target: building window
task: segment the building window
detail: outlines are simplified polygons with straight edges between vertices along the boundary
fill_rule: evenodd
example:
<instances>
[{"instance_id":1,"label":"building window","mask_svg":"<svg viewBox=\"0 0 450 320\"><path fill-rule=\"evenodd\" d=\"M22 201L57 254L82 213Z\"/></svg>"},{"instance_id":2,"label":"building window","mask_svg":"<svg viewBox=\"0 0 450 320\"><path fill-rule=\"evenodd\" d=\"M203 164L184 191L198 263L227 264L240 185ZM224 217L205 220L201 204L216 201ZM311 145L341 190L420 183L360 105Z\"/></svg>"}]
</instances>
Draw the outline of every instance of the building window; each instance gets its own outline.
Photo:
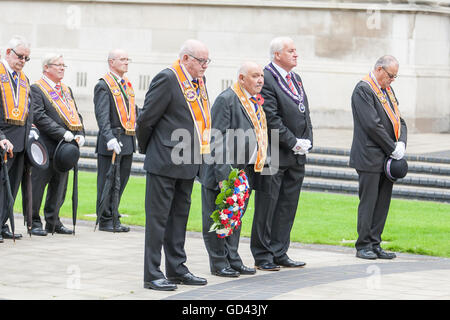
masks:
<instances>
[{"instance_id":1,"label":"building window","mask_svg":"<svg viewBox=\"0 0 450 320\"><path fill-rule=\"evenodd\" d=\"M77 72L76 77L77 77L76 84L77 87L86 87L87 85L87 72Z\"/></svg>"},{"instance_id":2,"label":"building window","mask_svg":"<svg viewBox=\"0 0 450 320\"><path fill-rule=\"evenodd\" d=\"M140 75L139 78L139 90L147 90L149 87L151 79L150 75Z\"/></svg>"},{"instance_id":3,"label":"building window","mask_svg":"<svg viewBox=\"0 0 450 320\"><path fill-rule=\"evenodd\" d=\"M222 79L222 91L232 86L233 82L233 80L227 79Z\"/></svg>"}]
</instances>

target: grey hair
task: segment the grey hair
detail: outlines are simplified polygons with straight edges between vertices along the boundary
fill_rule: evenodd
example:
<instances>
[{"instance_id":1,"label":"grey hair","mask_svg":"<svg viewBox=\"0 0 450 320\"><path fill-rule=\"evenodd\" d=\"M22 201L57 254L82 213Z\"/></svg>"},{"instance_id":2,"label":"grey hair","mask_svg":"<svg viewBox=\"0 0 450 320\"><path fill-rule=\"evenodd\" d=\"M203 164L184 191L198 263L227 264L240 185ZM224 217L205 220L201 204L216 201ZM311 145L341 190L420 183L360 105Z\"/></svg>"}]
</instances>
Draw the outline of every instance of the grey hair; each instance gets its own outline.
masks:
<instances>
[{"instance_id":1,"label":"grey hair","mask_svg":"<svg viewBox=\"0 0 450 320\"><path fill-rule=\"evenodd\" d=\"M15 49L20 46L22 46L28 49L30 48L30 43L23 37L18 35L14 35L10 40L7 45L7 49Z\"/></svg>"},{"instance_id":2,"label":"grey hair","mask_svg":"<svg viewBox=\"0 0 450 320\"><path fill-rule=\"evenodd\" d=\"M390 55L384 55L377 60L374 66L374 70L378 68L379 67L383 67L383 68L387 67L391 65L397 65L398 67L399 63L398 60L394 57Z\"/></svg>"},{"instance_id":3,"label":"grey hair","mask_svg":"<svg viewBox=\"0 0 450 320\"><path fill-rule=\"evenodd\" d=\"M190 39L185 41L180 49L179 56L180 60L185 54L190 55L195 55L195 54L197 50L200 46L205 46L203 43L197 40L193 39Z\"/></svg>"},{"instance_id":4,"label":"grey hair","mask_svg":"<svg viewBox=\"0 0 450 320\"><path fill-rule=\"evenodd\" d=\"M286 43L294 41L289 37L275 37L270 43L270 60L273 61L275 57L275 53L278 52L282 51L282 50Z\"/></svg>"},{"instance_id":5,"label":"grey hair","mask_svg":"<svg viewBox=\"0 0 450 320\"><path fill-rule=\"evenodd\" d=\"M45 66L47 66L56 60L63 57L63 55L62 54L54 53L46 53L42 59L42 67L43 71L45 70Z\"/></svg>"}]
</instances>

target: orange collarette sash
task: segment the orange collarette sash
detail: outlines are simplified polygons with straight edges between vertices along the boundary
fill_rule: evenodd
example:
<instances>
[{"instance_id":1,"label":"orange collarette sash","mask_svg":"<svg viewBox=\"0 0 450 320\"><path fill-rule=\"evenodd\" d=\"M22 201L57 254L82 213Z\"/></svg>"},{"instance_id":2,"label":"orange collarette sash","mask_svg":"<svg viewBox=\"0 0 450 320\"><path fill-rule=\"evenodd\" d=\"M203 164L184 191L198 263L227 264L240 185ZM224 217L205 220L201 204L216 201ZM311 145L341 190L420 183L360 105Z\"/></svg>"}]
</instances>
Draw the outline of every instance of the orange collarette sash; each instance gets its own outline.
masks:
<instances>
[{"instance_id":1,"label":"orange collarette sash","mask_svg":"<svg viewBox=\"0 0 450 320\"><path fill-rule=\"evenodd\" d=\"M244 109L247 113L251 120L254 128L258 146L257 153L257 158L255 162L254 169L255 172L262 172L267 155L268 139L267 132L267 128L266 117L264 112L261 106L257 106L260 108L260 120L258 120L253 103L251 103L247 97L243 92L238 82L236 82L232 87L232 89L239 99Z\"/></svg>"},{"instance_id":2,"label":"orange collarette sash","mask_svg":"<svg viewBox=\"0 0 450 320\"><path fill-rule=\"evenodd\" d=\"M125 77L123 77L127 85L126 93L122 86L116 81L114 77L111 73L107 73L103 78L107 84L114 98L116 109L122 126L125 130L125 134L133 136L135 135L136 119L135 100L135 96L134 91L129 80ZM127 104L125 100L125 96L127 98L129 104L127 109Z\"/></svg>"},{"instance_id":3,"label":"orange collarette sash","mask_svg":"<svg viewBox=\"0 0 450 320\"><path fill-rule=\"evenodd\" d=\"M206 154L210 153L211 123L210 105L205 85L203 79L199 79L199 93L198 95L192 83L187 76L187 72L183 65L177 59L170 68L176 76L182 92L185 98L189 111L190 111L199 140L200 144L200 154Z\"/></svg>"},{"instance_id":4,"label":"orange collarette sash","mask_svg":"<svg viewBox=\"0 0 450 320\"><path fill-rule=\"evenodd\" d=\"M369 84L371 88L377 96L392 124L397 142L398 141L401 131L400 117L400 113L398 107L398 103L390 87L386 88L389 98L392 103L394 110L390 107L386 97L374 80L371 75L369 72L362 80Z\"/></svg>"},{"instance_id":5,"label":"orange collarette sash","mask_svg":"<svg viewBox=\"0 0 450 320\"><path fill-rule=\"evenodd\" d=\"M65 84L61 83L61 89L65 99L62 99L56 91L49 83L42 78L36 82L40 89L51 103L57 112L60 117L71 131L79 131L83 129L83 126L79 117L78 112L76 106L69 89Z\"/></svg>"},{"instance_id":6,"label":"orange collarette sash","mask_svg":"<svg viewBox=\"0 0 450 320\"><path fill-rule=\"evenodd\" d=\"M18 81L16 93L15 93L11 78L5 66L0 61L0 88L2 95L2 99L4 110L5 119L8 124L23 126L27 118L29 110L29 96L30 88L24 72L20 72L18 76Z\"/></svg>"}]
</instances>

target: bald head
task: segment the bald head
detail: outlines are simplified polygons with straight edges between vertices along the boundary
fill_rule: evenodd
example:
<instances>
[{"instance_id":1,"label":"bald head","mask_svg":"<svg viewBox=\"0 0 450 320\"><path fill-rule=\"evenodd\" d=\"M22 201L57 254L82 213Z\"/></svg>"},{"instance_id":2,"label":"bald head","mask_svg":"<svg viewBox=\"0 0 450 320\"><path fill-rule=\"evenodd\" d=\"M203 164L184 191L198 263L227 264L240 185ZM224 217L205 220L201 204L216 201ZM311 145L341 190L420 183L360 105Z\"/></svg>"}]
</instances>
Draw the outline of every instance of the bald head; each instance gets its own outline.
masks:
<instances>
[{"instance_id":1,"label":"bald head","mask_svg":"<svg viewBox=\"0 0 450 320\"><path fill-rule=\"evenodd\" d=\"M109 52L108 57L108 62L110 70L115 73L121 77L128 71L128 64L130 61L129 57L128 59L128 54L125 50L121 49L114 49Z\"/></svg>"},{"instance_id":2,"label":"bald head","mask_svg":"<svg viewBox=\"0 0 450 320\"><path fill-rule=\"evenodd\" d=\"M181 64L183 64L191 76L195 79L202 78L210 62L209 55L209 51L206 45L200 41L194 39L190 39L184 42L180 50L179 56Z\"/></svg>"},{"instance_id":3,"label":"bald head","mask_svg":"<svg viewBox=\"0 0 450 320\"><path fill-rule=\"evenodd\" d=\"M238 73L238 81L241 87L242 87L249 93L254 96L260 92L264 83L264 75L263 68L258 64L254 62L250 61L246 61L240 66Z\"/></svg>"}]
</instances>

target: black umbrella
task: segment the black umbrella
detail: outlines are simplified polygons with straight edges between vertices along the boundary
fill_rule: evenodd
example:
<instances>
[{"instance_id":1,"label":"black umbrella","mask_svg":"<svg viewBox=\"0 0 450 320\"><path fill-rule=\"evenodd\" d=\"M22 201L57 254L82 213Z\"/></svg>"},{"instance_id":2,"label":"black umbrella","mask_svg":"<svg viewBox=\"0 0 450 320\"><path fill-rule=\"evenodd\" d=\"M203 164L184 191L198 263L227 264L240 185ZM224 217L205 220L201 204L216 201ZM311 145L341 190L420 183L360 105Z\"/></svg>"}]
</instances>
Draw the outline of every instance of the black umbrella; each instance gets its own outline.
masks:
<instances>
[{"instance_id":1,"label":"black umbrella","mask_svg":"<svg viewBox=\"0 0 450 320\"><path fill-rule=\"evenodd\" d=\"M4 185L6 190L5 199L5 208L4 208L7 215L9 216L13 237L14 243L15 241L15 229L13 209L14 203L14 199L12 194L9 176L8 172L7 161L7 154L6 150L2 150L1 153L2 170Z\"/></svg>"},{"instance_id":2,"label":"black umbrella","mask_svg":"<svg viewBox=\"0 0 450 320\"><path fill-rule=\"evenodd\" d=\"M119 155L117 156L116 157L116 162L114 176L114 182L113 191L111 199L111 209L113 217L113 227L115 233L116 228L116 224L119 219L119 214L118 209L119 205L120 183L120 162L121 156Z\"/></svg>"},{"instance_id":3,"label":"black umbrella","mask_svg":"<svg viewBox=\"0 0 450 320\"><path fill-rule=\"evenodd\" d=\"M117 156L114 151L112 157L111 165L107 172L106 176L106 180L103 187L100 199L98 204L97 211L97 215L96 222L94 230L95 231L97 226L99 222L100 217L106 212L107 212L110 207L112 211L111 201L112 199L111 194L113 190L115 183L116 170L117 164Z\"/></svg>"},{"instance_id":4,"label":"black umbrella","mask_svg":"<svg viewBox=\"0 0 450 320\"><path fill-rule=\"evenodd\" d=\"M32 166L26 161L24 166L24 170L25 178L24 182L22 185L22 202L24 210L24 225L26 224L28 233L31 238L32 218L32 187L31 174Z\"/></svg>"},{"instance_id":5,"label":"black umbrella","mask_svg":"<svg viewBox=\"0 0 450 320\"><path fill-rule=\"evenodd\" d=\"M73 169L74 170L73 181L72 203L72 213L73 229L73 233L75 236L75 228L77 217L78 197L78 165L76 164Z\"/></svg>"}]
</instances>

